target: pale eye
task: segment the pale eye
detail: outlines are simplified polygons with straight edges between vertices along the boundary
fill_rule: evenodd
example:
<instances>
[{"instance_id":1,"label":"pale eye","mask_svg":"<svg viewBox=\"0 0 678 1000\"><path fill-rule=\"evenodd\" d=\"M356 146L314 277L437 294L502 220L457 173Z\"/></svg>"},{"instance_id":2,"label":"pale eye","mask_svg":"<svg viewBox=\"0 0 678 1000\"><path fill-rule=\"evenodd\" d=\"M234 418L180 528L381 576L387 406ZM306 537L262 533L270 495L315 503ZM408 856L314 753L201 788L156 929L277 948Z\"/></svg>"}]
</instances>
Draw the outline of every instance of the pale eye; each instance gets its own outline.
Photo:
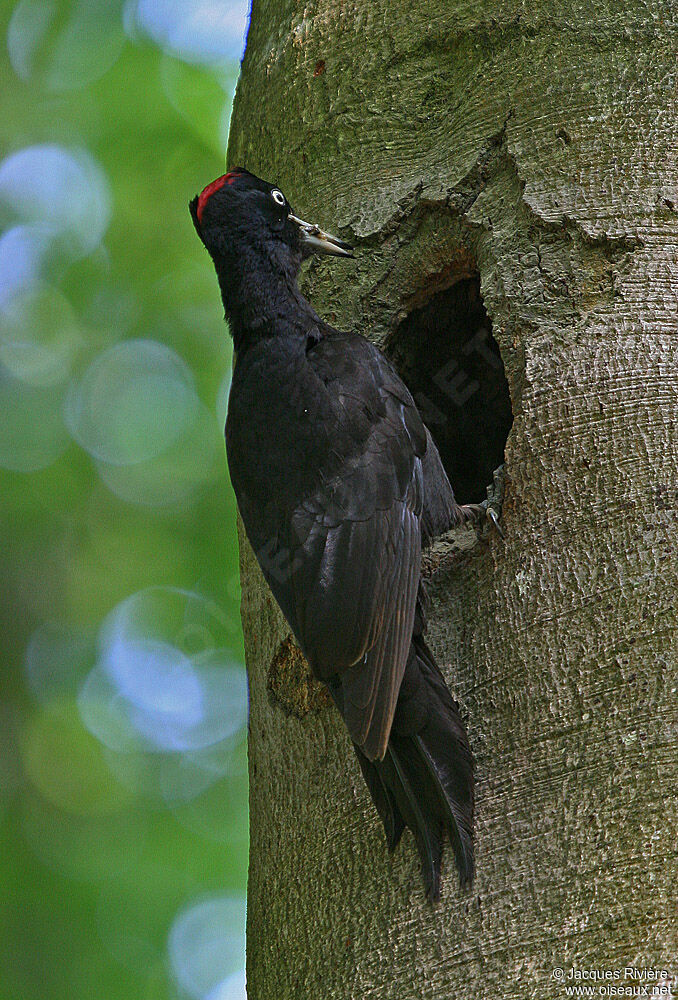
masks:
<instances>
[{"instance_id":1,"label":"pale eye","mask_svg":"<svg viewBox=\"0 0 678 1000\"><path fill-rule=\"evenodd\" d=\"M280 190L274 189L271 193L273 199L278 205L283 206L285 205L285 198Z\"/></svg>"}]
</instances>

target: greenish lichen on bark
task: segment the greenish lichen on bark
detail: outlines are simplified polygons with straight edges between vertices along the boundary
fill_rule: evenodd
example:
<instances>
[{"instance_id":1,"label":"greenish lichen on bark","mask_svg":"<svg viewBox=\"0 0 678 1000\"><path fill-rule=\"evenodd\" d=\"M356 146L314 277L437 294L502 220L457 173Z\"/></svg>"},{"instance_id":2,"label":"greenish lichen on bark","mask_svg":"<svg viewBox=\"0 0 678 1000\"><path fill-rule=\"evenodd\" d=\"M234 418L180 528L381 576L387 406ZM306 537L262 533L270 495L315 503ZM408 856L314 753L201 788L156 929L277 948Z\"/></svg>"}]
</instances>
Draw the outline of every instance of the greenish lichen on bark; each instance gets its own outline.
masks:
<instances>
[{"instance_id":1,"label":"greenish lichen on bark","mask_svg":"<svg viewBox=\"0 0 678 1000\"><path fill-rule=\"evenodd\" d=\"M355 262L311 264L303 282L318 311L340 327L358 329L384 347L406 313L443 284L479 272L482 296L505 364L515 419L507 445L506 543L492 537L466 554L442 540L426 568L431 602L430 642L466 715L477 760L477 878L470 892L462 895L448 866L442 906L432 912L421 897L415 853L407 839L391 859L341 726L331 708L296 719L267 696L267 669L288 631L243 540L243 616L251 691L251 863L248 908L248 987L252 1000L481 997L555 1000L564 995L551 975L553 968L644 966L678 971L678 918L672 905L676 870L676 791L678 378L677 301L678 112L675 87L676 16L662 0L523 4L523 0L431 3L256 0L235 106L228 158L280 183L297 211L358 244Z\"/></svg>"}]
</instances>

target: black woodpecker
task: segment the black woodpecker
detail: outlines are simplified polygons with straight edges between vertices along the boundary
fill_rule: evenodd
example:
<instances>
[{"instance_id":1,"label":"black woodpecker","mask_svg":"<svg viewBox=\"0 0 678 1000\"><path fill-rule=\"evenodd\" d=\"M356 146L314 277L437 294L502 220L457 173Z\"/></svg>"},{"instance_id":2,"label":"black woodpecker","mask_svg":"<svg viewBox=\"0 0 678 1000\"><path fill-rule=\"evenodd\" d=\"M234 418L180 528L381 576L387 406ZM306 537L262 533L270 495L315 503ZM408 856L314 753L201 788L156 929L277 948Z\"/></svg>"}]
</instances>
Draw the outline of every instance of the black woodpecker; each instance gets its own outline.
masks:
<instances>
[{"instance_id":1,"label":"black woodpecker","mask_svg":"<svg viewBox=\"0 0 678 1000\"><path fill-rule=\"evenodd\" d=\"M336 330L321 319L298 289L297 276L302 260L314 253L351 256L351 246L297 217L281 189L238 167L211 183L189 205L195 227L214 264L235 349L235 361L226 426L226 446L230 475L246 532L271 589L315 676L327 686L350 735L365 781L385 829L389 849L394 850L406 826L413 832L420 853L425 891L433 901L440 897L440 870L444 835L449 836L463 886L473 879L473 761L464 724L424 638L423 592L420 577L421 552L435 536L481 513L477 506L458 506L436 448L408 390L383 353L359 334Z\"/></svg>"}]
</instances>

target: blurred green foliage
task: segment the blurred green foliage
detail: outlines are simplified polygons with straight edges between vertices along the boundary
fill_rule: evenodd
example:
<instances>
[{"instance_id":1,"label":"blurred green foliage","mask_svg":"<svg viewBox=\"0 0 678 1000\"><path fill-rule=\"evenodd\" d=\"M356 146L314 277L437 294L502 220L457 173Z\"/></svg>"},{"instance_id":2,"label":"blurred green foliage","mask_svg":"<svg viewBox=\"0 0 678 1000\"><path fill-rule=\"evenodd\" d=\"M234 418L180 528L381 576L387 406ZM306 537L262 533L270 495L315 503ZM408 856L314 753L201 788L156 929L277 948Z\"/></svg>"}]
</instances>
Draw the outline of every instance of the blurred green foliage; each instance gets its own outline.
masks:
<instances>
[{"instance_id":1,"label":"blurred green foliage","mask_svg":"<svg viewBox=\"0 0 678 1000\"><path fill-rule=\"evenodd\" d=\"M213 270L193 230L186 203L203 185L222 172L227 120L239 62L189 63L144 37L126 4L23 1L2 7L0 215L0 488L3 670L0 698L0 1000L234 998L242 995L242 920L247 858L247 789L244 691L234 502L227 480L222 431L230 366L230 347Z\"/></svg>"}]
</instances>

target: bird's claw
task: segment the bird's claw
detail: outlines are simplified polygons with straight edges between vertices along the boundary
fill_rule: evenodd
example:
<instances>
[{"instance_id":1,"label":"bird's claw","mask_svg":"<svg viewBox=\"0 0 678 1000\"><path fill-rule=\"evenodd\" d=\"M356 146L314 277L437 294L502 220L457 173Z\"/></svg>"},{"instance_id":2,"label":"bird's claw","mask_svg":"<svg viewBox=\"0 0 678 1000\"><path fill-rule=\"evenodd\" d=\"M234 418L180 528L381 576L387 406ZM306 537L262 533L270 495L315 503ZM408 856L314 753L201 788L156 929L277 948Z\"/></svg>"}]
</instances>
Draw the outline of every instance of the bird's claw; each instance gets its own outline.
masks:
<instances>
[{"instance_id":1,"label":"bird's claw","mask_svg":"<svg viewBox=\"0 0 678 1000\"><path fill-rule=\"evenodd\" d=\"M499 522L504 494L505 478L505 469L503 464L493 471L493 481L487 488L487 498L483 504L486 508L486 515L501 538L505 540L505 534Z\"/></svg>"},{"instance_id":2,"label":"bird's claw","mask_svg":"<svg viewBox=\"0 0 678 1000\"><path fill-rule=\"evenodd\" d=\"M499 518L497 513L493 507L489 506L489 501L486 513L487 513L487 516L493 525L495 529L501 538L505 540L505 535L503 530L499 522Z\"/></svg>"},{"instance_id":3,"label":"bird's claw","mask_svg":"<svg viewBox=\"0 0 678 1000\"><path fill-rule=\"evenodd\" d=\"M470 521L477 524L487 519L502 539L506 537L499 521L503 496L504 480L504 466L502 465L493 472L493 483L487 487L487 499L478 504L468 504L461 507L465 521Z\"/></svg>"}]
</instances>

